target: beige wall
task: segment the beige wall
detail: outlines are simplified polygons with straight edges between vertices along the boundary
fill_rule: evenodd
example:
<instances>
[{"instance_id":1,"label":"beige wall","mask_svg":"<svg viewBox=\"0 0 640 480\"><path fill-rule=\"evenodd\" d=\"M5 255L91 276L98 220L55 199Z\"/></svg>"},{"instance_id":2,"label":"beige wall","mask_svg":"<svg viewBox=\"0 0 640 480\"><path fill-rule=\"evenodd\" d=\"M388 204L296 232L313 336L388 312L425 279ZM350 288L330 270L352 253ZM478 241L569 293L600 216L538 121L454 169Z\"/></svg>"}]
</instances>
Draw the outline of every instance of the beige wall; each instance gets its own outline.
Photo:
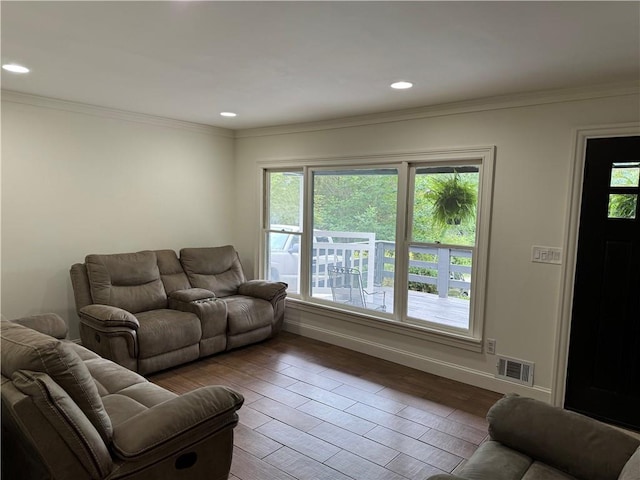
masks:
<instances>
[{"instance_id":1,"label":"beige wall","mask_svg":"<svg viewBox=\"0 0 640 480\"><path fill-rule=\"evenodd\" d=\"M2 316L7 318L52 311L68 319L72 337L77 337L77 321L68 271L72 263L83 261L86 254L122 252L166 248L178 250L182 247L219 245L233 243L233 132L194 128L175 122L157 122L137 116L112 118L100 110L84 113L2 100Z\"/></svg>"},{"instance_id":2,"label":"beige wall","mask_svg":"<svg viewBox=\"0 0 640 480\"><path fill-rule=\"evenodd\" d=\"M359 126L287 133L281 129L241 132L236 144L237 203L246 214L240 219L236 229L236 244L243 258L254 257L254 269L259 240L258 219L259 193L242 187L257 178L258 162L281 159L330 157L430 150L443 148L496 145L495 177L486 298L485 336L497 339L498 354L535 362L535 388L519 388L494 379L496 357L400 335L373 327L299 310L288 309L288 329L453 378L505 392L515 390L543 399L550 399L562 276L562 266L534 263L530 262L532 245L564 247L569 208L568 191L574 154L575 131L578 127L639 121L638 95L625 94L616 97L567 101L516 107L489 105L485 111L438 115L431 112L427 118Z\"/></svg>"}]
</instances>

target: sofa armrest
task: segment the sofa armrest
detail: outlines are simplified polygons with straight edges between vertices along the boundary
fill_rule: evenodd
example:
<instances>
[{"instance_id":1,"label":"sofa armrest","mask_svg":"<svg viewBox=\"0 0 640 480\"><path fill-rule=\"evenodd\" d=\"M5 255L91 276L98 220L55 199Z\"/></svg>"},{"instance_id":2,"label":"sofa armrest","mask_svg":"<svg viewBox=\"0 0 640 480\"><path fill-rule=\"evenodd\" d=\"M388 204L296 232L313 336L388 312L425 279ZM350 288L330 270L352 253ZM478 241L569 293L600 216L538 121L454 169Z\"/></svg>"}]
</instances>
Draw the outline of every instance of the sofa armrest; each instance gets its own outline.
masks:
<instances>
[{"instance_id":1,"label":"sofa armrest","mask_svg":"<svg viewBox=\"0 0 640 480\"><path fill-rule=\"evenodd\" d=\"M117 455L124 459L131 459L146 454L155 454L157 450L176 451L199 440L236 425L238 420L236 412L245 400L241 394L220 385L200 388L154 406L126 420L114 429L113 440L113 448Z\"/></svg>"},{"instance_id":2,"label":"sofa armrest","mask_svg":"<svg viewBox=\"0 0 640 480\"><path fill-rule=\"evenodd\" d=\"M511 448L578 478L617 478L624 466L640 443L640 441L610 426L580 414L549 405L540 401L515 395L507 395L496 403L488 412L489 432L491 438Z\"/></svg>"},{"instance_id":3,"label":"sofa armrest","mask_svg":"<svg viewBox=\"0 0 640 480\"><path fill-rule=\"evenodd\" d=\"M191 288L187 289L178 290L174 291L169 294L169 299L173 299L181 302L190 303L190 302L207 301L215 299L216 297L215 293L209 290L204 289L200 288Z\"/></svg>"},{"instance_id":4,"label":"sofa armrest","mask_svg":"<svg viewBox=\"0 0 640 480\"><path fill-rule=\"evenodd\" d=\"M184 301L178 299L170 296L168 304L169 308L175 310L192 313L198 317L201 323L202 333L202 340L210 339L216 337L224 337L227 330L227 306L226 302L213 298L203 298L198 300ZM226 346L226 338L223 344L219 345L216 351L224 350ZM209 353L202 350L203 347L201 343L201 355ZM191 290L202 290L200 289L188 289ZM207 290L201 291L212 293Z\"/></svg>"},{"instance_id":5,"label":"sofa armrest","mask_svg":"<svg viewBox=\"0 0 640 480\"><path fill-rule=\"evenodd\" d=\"M238 294L248 296L264 299L272 303L280 298L284 298L286 295L287 284L282 282L275 282L263 280L252 280L239 285Z\"/></svg>"},{"instance_id":6,"label":"sofa armrest","mask_svg":"<svg viewBox=\"0 0 640 480\"><path fill-rule=\"evenodd\" d=\"M68 328L64 320L58 315L54 313L48 313L46 314L34 315L17 319L11 320L14 323L16 323L53 337L57 339L65 339L68 333Z\"/></svg>"},{"instance_id":7,"label":"sofa armrest","mask_svg":"<svg viewBox=\"0 0 640 480\"><path fill-rule=\"evenodd\" d=\"M103 327L127 327L137 331L140 325L136 317L127 311L116 307L105 305L93 304L81 308L79 312L81 319L85 319L91 322L98 322Z\"/></svg>"}]
</instances>

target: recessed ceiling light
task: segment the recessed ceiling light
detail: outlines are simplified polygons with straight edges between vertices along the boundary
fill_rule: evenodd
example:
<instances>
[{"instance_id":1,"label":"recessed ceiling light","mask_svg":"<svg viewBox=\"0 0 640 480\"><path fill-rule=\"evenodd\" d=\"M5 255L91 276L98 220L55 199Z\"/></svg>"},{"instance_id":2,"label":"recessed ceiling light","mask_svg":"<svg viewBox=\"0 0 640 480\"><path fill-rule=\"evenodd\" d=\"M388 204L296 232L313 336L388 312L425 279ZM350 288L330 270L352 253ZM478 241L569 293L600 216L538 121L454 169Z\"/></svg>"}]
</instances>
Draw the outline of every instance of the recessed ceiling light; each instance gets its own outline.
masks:
<instances>
[{"instance_id":1,"label":"recessed ceiling light","mask_svg":"<svg viewBox=\"0 0 640 480\"><path fill-rule=\"evenodd\" d=\"M412 87L413 83L405 81L397 81L399 82L392 83L390 86L395 89L407 89Z\"/></svg>"},{"instance_id":2,"label":"recessed ceiling light","mask_svg":"<svg viewBox=\"0 0 640 480\"><path fill-rule=\"evenodd\" d=\"M221 112L220 115L226 117L236 117L237 115L236 113L232 112Z\"/></svg>"},{"instance_id":3,"label":"recessed ceiling light","mask_svg":"<svg viewBox=\"0 0 640 480\"><path fill-rule=\"evenodd\" d=\"M3 67L2 68L10 72L15 73L27 73L31 70L21 65L15 64L5 64L1 66Z\"/></svg>"}]
</instances>

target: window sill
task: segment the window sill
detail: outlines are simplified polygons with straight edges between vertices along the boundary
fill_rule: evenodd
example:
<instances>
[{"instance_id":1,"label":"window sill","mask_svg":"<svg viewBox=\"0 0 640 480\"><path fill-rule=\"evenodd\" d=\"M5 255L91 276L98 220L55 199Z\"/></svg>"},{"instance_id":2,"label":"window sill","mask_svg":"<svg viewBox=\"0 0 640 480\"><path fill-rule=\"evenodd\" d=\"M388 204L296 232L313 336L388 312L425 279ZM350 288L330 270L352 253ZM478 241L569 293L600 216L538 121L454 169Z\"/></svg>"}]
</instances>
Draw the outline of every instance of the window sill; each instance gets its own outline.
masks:
<instances>
[{"instance_id":1,"label":"window sill","mask_svg":"<svg viewBox=\"0 0 640 480\"><path fill-rule=\"evenodd\" d=\"M287 297L286 302L287 308L319 315L331 315L332 318L398 334L403 335L470 351L480 353L482 352L482 339L459 333L444 331L418 325L400 322L364 313L354 312L330 306L315 303L292 297Z\"/></svg>"}]
</instances>

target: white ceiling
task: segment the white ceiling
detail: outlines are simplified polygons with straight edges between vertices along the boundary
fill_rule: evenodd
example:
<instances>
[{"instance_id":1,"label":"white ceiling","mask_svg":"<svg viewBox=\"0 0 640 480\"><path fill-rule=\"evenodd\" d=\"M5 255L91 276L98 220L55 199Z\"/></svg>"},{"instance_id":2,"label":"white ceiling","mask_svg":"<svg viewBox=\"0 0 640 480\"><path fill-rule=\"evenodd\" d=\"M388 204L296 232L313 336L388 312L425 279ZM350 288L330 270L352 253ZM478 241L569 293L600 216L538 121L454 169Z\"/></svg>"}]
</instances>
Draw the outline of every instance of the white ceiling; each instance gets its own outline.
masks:
<instances>
[{"instance_id":1,"label":"white ceiling","mask_svg":"<svg viewBox=\"0 0 640 480\"><path fill-rule=\"evenodd\" d=\"M234 129L250 128L322 120L524 92L622 82L640 81L640 2L185 2L21 2L1 1L1 31L2 63L16 62L32 68L27 76L1 72L4 89ZM389 89L390 82L401 79L413 81L416 87L402 92ZM238 112L234 119L220 117L221 110Z\"/></svg>"}]
</instances>

